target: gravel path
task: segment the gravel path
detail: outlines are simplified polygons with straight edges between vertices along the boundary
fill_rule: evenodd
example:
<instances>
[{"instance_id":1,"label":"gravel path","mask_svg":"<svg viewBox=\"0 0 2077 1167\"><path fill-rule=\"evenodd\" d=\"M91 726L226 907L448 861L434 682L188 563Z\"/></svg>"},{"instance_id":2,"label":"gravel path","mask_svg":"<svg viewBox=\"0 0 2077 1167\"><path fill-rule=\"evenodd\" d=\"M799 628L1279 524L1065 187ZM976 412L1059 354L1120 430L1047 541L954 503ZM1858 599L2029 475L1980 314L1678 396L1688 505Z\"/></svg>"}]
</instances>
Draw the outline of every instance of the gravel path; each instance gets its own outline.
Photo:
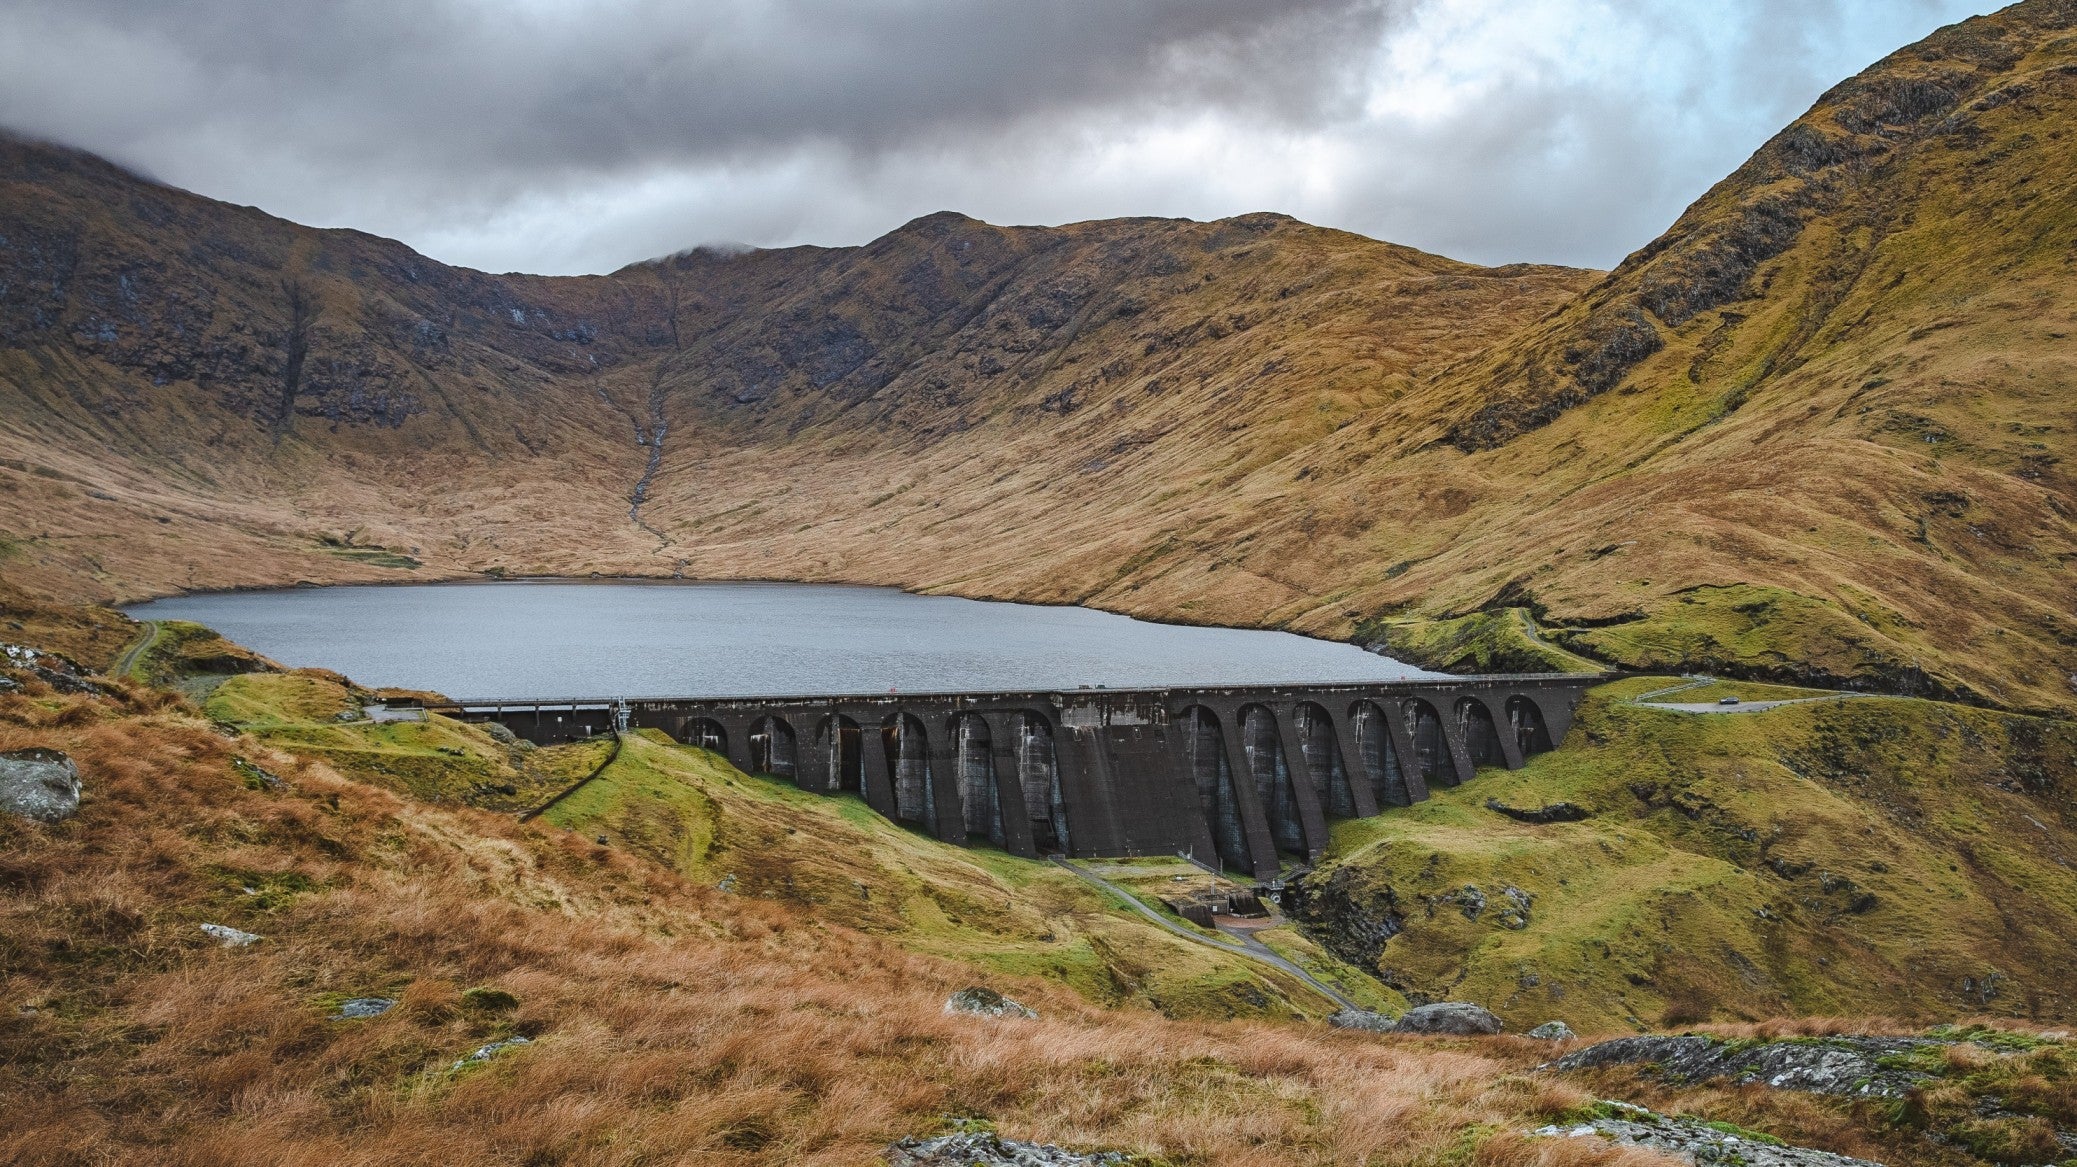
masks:
<instances>
[{"instance_id":1,"label":"gravel path","mask_svg":"<svg viewBox=\"0 0 2077 1167\"><path fill-rule=\"evenodd\" d=\"M1253 936L1243 936L1238 944L1218 941L1180 926L1146 904L1131 892L1078 866L1065 858L1054 856L1053 861L1084 880L1117 895L1154 923L1181 937L1228 954L1256 960L1294 976L1343 1008L1364 1011L1364 1007L1355 1003L1287 959L1277 954Z\"/></svg>"},{"instance_id":2,"label":"gravel path","mask_svg":"<svg viewBox=\"0 0 2077 1167\"><path fill-rule=\"evenodd\" d=\"M118 678L128 678L141 658L157 641L162 630L159 621L145 620L140 622L145 632L140 641L126 650L116 663L111 674Z\"/></svg>"}]
</instances>

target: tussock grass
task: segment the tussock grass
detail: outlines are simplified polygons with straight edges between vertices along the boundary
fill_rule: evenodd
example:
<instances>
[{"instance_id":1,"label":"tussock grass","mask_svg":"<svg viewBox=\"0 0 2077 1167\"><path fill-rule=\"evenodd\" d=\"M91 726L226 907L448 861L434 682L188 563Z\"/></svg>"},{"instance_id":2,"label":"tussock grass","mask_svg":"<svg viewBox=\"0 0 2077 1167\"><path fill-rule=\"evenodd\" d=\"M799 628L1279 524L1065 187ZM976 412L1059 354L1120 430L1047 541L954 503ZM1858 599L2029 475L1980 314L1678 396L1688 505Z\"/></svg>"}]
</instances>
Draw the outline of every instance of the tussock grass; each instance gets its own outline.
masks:
<instances>
[{"instance_id":1,"label":"tussock grass","mask_svg":"<svg viewBox=\"0 0 2077 1167\"><path fill-rule=\"evenodd\" d=\"M0 749L33 744L65 749L80 763L90 794L79 817L55 826L0 820L0 1098L0 1159L18 1163L315 1164L323 1163L854 1164L872 1161L891 1138L934 1128L947 1113L987 1117L1013 1136L1134 1149L1181 1163L1642 1163L1638 1155L1490 1138L1584 1100L1573 1088L1516 1075L1535 1052L1527 1043L1394 1040L1265 1022L1177 1022L1141 1008L1104 1010L1045 980L991 978L1045 1013L1037 1023L989 1022L943 1014L944 996L975 979L974 970L820 918L808 908L703 888L623 847L600 847L568 832L463 807L428 805L341 775L324 761L221 735L188 712L74 698L0 697ZM325 1020L341 998L372 993L401 998L391 1013L361 1022ZM247 949L224 949L198 932L200 922L228 923L265 937ZM232 770L243 755L285 777L281 790L249 789ZM514 1035L532 1039L457 1071L454 1063L483 1044ZM463 991L486 987L513 998L510 1008L479 1009Z\"/></svg>"}]
</instances>

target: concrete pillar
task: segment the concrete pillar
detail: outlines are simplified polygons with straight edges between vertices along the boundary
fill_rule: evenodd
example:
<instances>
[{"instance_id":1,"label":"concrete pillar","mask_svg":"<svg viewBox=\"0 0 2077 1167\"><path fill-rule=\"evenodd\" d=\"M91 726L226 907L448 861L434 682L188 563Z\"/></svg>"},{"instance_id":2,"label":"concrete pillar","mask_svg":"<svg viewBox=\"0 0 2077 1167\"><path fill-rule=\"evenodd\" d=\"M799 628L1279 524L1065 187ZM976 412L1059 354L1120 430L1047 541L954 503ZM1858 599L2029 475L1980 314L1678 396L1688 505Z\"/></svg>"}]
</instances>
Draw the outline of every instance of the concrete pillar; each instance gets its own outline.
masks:
<instances>
[{"instance_id":1,"label":"concrete pillar","mask_svg":"<svg viewBox=\"0 0 2077 1167\"><path fill-rule=\"evenodd\" d=\"M731 765L746 774L752 773L749 736L754 719L748 716L735 714L717 714L710 717L722 727L726 739L725 744L726 756Z\"/></svg>"},{"instance_id":2,"label":"concrete pillar","mask_svg":"<svg viewBox=\"0 0 2077 1167\"><path fill-rule=\"evenodd\" d=\"M1019 749L1023 728L1021 715L1013 713L991 713L983 717L988 728L997 806L1006 850L1021 857L1036 858L1037 854L1021 779Z\"/></svg>"},{"instance_id":3,"label":"concrete pillar","mask_svg":"<svg viewBox=\"0 0 2077 1167\"><path fill-rule=\"evenodd\" d=\"M925 726L929 788L928 813L932 833L942 841L964 844L966 837L966 829L961 803L962 779L956 730L953 719L947 717L935 727Z\"/></svg>"},{"instance_id":4,"label":"concrete pillar","mask_svg":"<svg viewBox=\"0 0 2077 1167\"><path fill-rule=\"evenodd\" d=\"M1247 859L1256 878L1264 881L1276 878L1281 868L1266 812L1261 802L1246 755L1237 703L1215 706L1205 703L1218 719L1217 729L1227 758L1235 804L1240 815L1249 853Z\"/></svg>"},{"instance_id":5,"label":"concrete pillar","mask_svg":"<svg viewBox=\"0 0 2077 1167\"><path fill-rule=\"evenodd\" d=\"M1350 787L1350 794L1358 817L1371 817L1378 813L1372 779L1362 751L1355 713L1352 707L1332 717L1336 743Z\"/></svg>"},{"instance_id":6,"label":"concrete pillar","mask_svg":"<svg viewBox=\"0 0 2077 1167\"><path fill-rule=\"evenodd\" d=\"M805 791L825 794L833 787L836 765L832 755L837 738L834 717L815 716L801 718L807 725L795 725L794 765L796 786ZM819 739L826 720L831 732L830 741L825 742Z\"/></svg>"},{"instance_id":7,"label":"concrete pillar","mask_svg":"<svg viewBox=\"0 0 2077 1167\"><path fill-rule=\"evenodd\" d=\"M1510 771L1519 770L1525 765L1525 759L1515 734L1513 724L1506 714L1506 699L1503 695L1498 711L1489 704L1485 705L1493 720L1495 734L1499 741L1505 767Z\"/></svg>"},{"instance_id":8,"label":"concrete pillar","mask_svg":"<svg viewBox=\"0 0 2077 1167\"><path fill-rule=\"evenodd\" d=\"M1462 785L1469 782L1475 775L1475 768L1452 702L1438 709L1443 736L1445 741L1454 778L1452 785Z\"/></svg>"},{"instance_id":9,"label":"concrete pillar","mask_svg":"<svg viewBox=\"0 0 2077 1167\"><path fill-rule=\"evenodd\" d=\"M1429 791L1402 704L1388 696L1376 703L1382 714L1397 760L1409 805L1429 799Z\"/></svg>"},{"instance_id":10,"label":"concrete pillar","mask_svg":"<svg viewBox=\"0 0 2077 1167\"><path fill-rule=\"evenodd\" d=\"M1293 791L1308 862L1316 861L1327 849L1331 841L1319 794L1328 776L1314 774L1306 756L1302 735L1298 731L1295 705L1284 703L1269 710L1277 724L1278 738Z\"/></svg>"},{"instance_id":11,"label":"concrete pillar","mask_svg":"<svg viewBox=\"0 0 2077 1167\"><path fill-rule=\"evenodd\" d=\"M887 754L885 737L879 716L868 709L852 717L860 725L861 794L869 807L891 822L897 819L897 805Z\"/></svg>"}]
</instances>

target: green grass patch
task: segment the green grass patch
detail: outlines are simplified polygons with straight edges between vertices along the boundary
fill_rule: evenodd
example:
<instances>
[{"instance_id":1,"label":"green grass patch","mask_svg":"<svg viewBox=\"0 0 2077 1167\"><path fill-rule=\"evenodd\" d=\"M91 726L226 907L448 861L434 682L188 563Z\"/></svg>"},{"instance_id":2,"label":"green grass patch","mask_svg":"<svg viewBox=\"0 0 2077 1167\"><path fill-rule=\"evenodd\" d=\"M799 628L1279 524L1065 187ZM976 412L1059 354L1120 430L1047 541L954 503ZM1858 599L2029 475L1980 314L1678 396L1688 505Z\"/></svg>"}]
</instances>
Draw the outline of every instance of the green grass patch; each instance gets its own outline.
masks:
<instances>
[{"instance_id":1,"label":"green grass patch","mask_svg":"<svg viewBox=\"0 0 2077 1167\"><path fill-rule=\"evenodd\" d=\"M1174 1015L1198 1017L1320 1015L1328 1010L1315 992L1254 962L1207 949L1166 933L1123 903L1049 863L1017 858L994 848L948 844L875 815L854 796L825 796L801 791L783 780L743 775L719 755L650 734L629 734L619 755L600 775L546 811L540 821L668 865L698 884L809 907L816 916L885 936L913 950L958 960L990 973L1051 979L1103 1004L1142 1004Z\"/></svg>"},{"instance_id":2,"label":"green grass patch","mask_svg":"<svg viewBox=\"0 0 2077 1167\"><path fill-rule=\"evenodd\" d=\"M1746 717L1674 717L1626 703L1669 682L1645 677L1601 686L1589 693L1564 748L1535 758L1520 772L1492 770L1413 807L1335 824L1329 858L1305 880L1300 913L1315 941L1404 994L1479 1001L1519 1028L1556 1018L1587 1034L1795 1014L1939 1017L2016 1010L2063 995L2056 978L2077 925L2077 874L2054 858L2077 852L2077 726L1916 699L1870 698L1789 706ZM1488 798L1519 807L1569 801L1591 812L1584 822L1522 824L1485 808ZM1964 988L1991 980L2000 987L1989 1004Z\"/></svg>"},{"instance_id":3,"label":"green grass patch","mask_svg":"<svg viewBox=\"0 0 2077 1167\"><path fill-rule=\"evenodd\" d=\"M319 670L237 675L214 687L203 705L207 715L250 732L266 741L325 761L342 772L428 801L461 802L496 810L519 810L534 807L598 766L612 746L610 739L543 748L497 741L483 727L432 714L422 721L339 720L341 714L358 717L361 695L335 674Z\"/></svg>"},{"instance_id":4,"label":"green grass patch","mask_svg":"<svg viewBox=\"0 0 2077 1167\"><path fill-rule=\"evenodd\" d=\"M1606 667L1597 661L1541 638L1532 614L1525 608L1505 608L1446 619L1369 621L1358 626L1355 637L1361 641L1383 641L1391 655L1433 670L1456 673L1540 672L1594 672Z\"/></svg>"}]
</instances>

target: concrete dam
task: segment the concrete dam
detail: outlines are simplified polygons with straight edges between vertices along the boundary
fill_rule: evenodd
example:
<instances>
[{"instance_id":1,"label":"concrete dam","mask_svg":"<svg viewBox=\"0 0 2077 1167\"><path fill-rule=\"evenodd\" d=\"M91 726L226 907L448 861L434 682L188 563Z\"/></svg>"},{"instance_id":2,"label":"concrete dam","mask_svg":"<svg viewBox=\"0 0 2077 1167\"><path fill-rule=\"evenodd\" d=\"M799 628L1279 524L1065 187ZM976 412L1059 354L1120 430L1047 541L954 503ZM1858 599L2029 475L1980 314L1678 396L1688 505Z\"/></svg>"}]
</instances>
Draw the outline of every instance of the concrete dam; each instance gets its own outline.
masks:
<instances>
[{"instance_id":1,"label":"concrete dam","mask_svg":"<svg viewBox=\"0 0 2077 1167\"><path fill-rule=\"evenodd\" d=\"M657 728L678 742L713 749L746 773L772 775L817 793L854 792L879 814L955 843L984 839L1021 857L1059 852L1074 857L1180 854L1272 880L1285 857L1311 862L1327 849L1329 819L1366 816L1426 799L1431 788L1466 783L1482 765L1514 768L1563 739L1582 695L1601 675L1550 674L1439 678L1314 685L779 697L456 701L430 708L468 721L498 721L523 738L546 745L629 729Z\"/></svg>"}]
</instances>

